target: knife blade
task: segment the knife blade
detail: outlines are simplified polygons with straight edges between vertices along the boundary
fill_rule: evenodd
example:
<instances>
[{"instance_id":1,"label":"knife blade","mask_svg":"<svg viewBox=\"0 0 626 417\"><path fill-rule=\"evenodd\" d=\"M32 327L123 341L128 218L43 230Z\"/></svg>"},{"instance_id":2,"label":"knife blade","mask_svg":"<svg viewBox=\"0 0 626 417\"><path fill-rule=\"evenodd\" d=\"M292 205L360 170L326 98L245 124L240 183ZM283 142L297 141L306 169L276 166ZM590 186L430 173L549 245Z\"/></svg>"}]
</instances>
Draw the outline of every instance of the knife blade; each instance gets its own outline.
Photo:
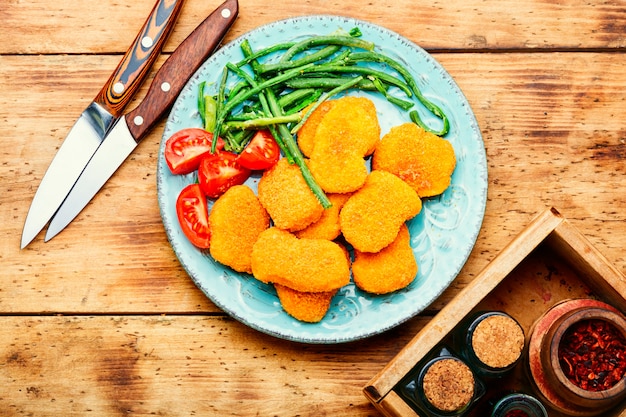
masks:
<instances>
[{"instance_id":1,"label":"knife blade","mask_svg":"<svg viewBox=\"0 0 626 417\"><path fill-rule=\"evenodd\" d=\"M180 44L156 74L143 101L134 109L119 119L114 125L78 179L68 196L50 222L45 238L46 243L65 228L83 209L131 153L165 113L171 107L188 80L219 45L238 15L238 0L227 0L214 11Z\"/></svg>"},{"instance_id":2,"label":"knife blade","mask_svg":"<svg viewBox=\"0 0 626 417\"><path fill-rule=\"evenodd\" d=\"M33 198L24 224L21 241L21 248L26 247L46 225L60 206L92 156L113 124L120 116L139 88L159 54L182 8L184 0L158 0L137 36L104 86L75 122L50 164Z\"/></svg>"}]
</instances>

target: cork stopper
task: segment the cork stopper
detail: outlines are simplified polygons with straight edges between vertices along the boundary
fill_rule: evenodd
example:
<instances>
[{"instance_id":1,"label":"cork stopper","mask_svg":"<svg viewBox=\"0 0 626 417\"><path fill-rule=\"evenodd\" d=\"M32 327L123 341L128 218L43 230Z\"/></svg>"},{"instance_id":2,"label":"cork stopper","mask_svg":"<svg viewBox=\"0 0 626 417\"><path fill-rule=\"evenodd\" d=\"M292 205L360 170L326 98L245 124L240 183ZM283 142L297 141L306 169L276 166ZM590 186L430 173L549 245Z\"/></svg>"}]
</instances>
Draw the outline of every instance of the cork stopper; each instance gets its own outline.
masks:
<instances>
[{"instance_id":1,"label":"cork stopper","mask_svg":"<svg viewBox=\"0 0 626 417\"><path fill-rule=\"evenodd\" d=\"M434 408L446 412L453 412L461 409L470 403L474 395L475 380L472 372L466 364L459 360L449 358L445 358L435 362L428 368L423 378L423 393Z\"/></svg>"},{"instance_id":2,"label":"cork stopper","mask_svg":"<svg viewBox=\"0 0 626 417\"><path fill-rule=\"evenodd\" d=\"M477 358L486 365L492 368L504 368L513 364L520 358L524 345L524 333L522 329L516 321L510 317L502 315L492 315L482 320L475 328L472 337L472 348Z\"/></svg>"}]
</instances>

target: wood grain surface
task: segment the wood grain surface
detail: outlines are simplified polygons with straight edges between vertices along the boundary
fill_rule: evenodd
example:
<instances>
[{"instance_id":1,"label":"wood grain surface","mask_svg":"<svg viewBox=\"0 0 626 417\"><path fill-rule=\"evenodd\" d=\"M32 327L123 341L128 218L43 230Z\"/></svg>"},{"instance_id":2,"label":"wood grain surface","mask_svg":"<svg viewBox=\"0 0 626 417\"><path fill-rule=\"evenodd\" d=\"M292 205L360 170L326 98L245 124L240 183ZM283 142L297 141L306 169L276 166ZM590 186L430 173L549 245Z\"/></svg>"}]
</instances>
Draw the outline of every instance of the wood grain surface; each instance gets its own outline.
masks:
<instances>
[{"instance_id":1,"label":"wood grain surface","mask_svg":"<svg viewBox=\"0 0 626 417\"><path fill-rule=\"evenodd\" d=\"M71 225L47 244L41 233L25 250L19 249L23 223L36 188L67 132L113 71L152 8L153 1L84 0L75 2L2 0L0 6L3 40L0 44L0 346L0 416L123 416L128 415L197 416L379 416L360 390L454 295L467 285L528 222L547 207L554 206L619 270L626 274L626 36L626 4L622 1L483 0L413 1L240 1L240 15L225 42L258 26L278 19L309 14L338 14L367 20L402 34L429 51L455 79L468 99L484 137L489 173L489 191L484 221L474 250L457 279L424 313L391 331L364 341L335 346L300 345L263 335L228 317L196 288L179 263L168 242L161 221L156 194L156 163L164 123L160 123ZM169 54L220 2L188 0L154 70L160 67ZM146 83L128 109L135 107L147 90Z\"/></svg>"}]
</instances>

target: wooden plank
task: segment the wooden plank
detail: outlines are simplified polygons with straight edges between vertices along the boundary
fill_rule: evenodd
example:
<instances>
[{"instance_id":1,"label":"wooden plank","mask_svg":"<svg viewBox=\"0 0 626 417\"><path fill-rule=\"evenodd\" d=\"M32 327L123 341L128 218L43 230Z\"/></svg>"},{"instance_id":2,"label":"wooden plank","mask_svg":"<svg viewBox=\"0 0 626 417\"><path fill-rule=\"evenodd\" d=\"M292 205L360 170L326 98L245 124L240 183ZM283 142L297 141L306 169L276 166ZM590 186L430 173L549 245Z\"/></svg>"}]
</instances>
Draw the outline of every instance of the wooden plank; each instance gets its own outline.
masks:
<instances>
[{"instance_id":1,"label":"wooden plank","mask_svg":"<svg viewBox=\"0 0 626 417\"><path fill-rule=\"evenodd\" d=\"M396 347L408 342L426 320L414 320L400 330L359 343L334 346L303 345L276 339L256 332L228 318L196 316L114 316L74 317L48 316L44 317L3 317L0 331L0 376L0 409L3 415L72 416L96 415L101 416L193 416L259 415L264 416L376 416L376 410L361 393L361 386L396 353Z\"/></svg>"},{"instance_id":2,"label":"wooden plank","mask_svg":"<svg viewBox=\"0 0 626 417\"><path fill-rule=\"evenodd\" d=\"M23 251L19 251L19 238L30 201L50 161L78 114L94 96L99 85L104 82L118 59L105 56L0 56L0 88L6 105L1 107L0 163L0 233L8 238L0 240L0 260L6 283L0 292L0 305L5 312L177 312L220 311L197 290L173 254L162 227L156 196L156 163L163 125L158 126L76 220L55 239L44 245L41 235ZM437 311L466 284L544 207L556 206L622 273L626 268L623 250L626 245L626 197L621 190L626 169L626 128L618 121L626 119L626 91L619 86L626 84L626 70L614 55L585 53L535 54L439 54L435 55L461 86L476 114L486 145L489 174L489 191L485 221L474 252L457 280L431 308Z\"/></svg>"},{"instance_id":3,"label":"wooden plank","mask_svg":"<svg viewBox=\"0 0 626 417\"><path fill-rule=\"evenodd\" d=\"M542 0L468 1L463 0L398 2L393 0L380 0L363 7L344 2L317 2L289 0L274 3L269 8L264 0L240 0L240 18L226 39L231 39L264 24L296 15L331 14L350 16L386 26L430 50L455 49L481 50L598 48L621 49L626 47L622 29L626 26L626 5L622 2L584 2L573 0L555 2ZM0 45L0 54L121 53L127 49L154 4L154 0L136 0L130 6L114 0L85 0L78 2L62 2L47 0L5 1L0 4L0 14L3 24L3 33L9 36ZM187 1L166 50L170 51L184 39L221 1Z\"/></svg>"}]
</instances>

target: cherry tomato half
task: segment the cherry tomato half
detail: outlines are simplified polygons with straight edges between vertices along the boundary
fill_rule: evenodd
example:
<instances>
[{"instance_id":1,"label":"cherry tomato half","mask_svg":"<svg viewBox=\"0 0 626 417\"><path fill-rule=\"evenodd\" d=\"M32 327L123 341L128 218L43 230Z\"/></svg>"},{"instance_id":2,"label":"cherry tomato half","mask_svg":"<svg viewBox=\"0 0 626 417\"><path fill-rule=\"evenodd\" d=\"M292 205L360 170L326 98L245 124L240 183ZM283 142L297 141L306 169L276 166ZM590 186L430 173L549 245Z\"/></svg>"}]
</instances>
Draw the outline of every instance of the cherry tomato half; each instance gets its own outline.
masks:
<instances>
[{"instance_id":1,"label":"cherry tomato half","mask_svg":"<svg viewBox=\"0 0 626 417\"><path fill-rule=\"evenodd\" d=\"M182 190L177 199L176 205L176 209L178 220L185 235L194 246L204 249L209 248L210 236L211 236L208 217L208 207L206 197L202 192L200 186L196 183L187 186Z\"/></svg>"},{"instance_id":2,"label":"cherry tomato half","mask_svg":"<svg viewBox=\"0 0 626 417\"><path fill-rule=\"evenodd\" d=\"M203 157L210 153L213 139L213 134L203 129L197 128L187 128L176 132L166 141L165 152L165 160L172 173L178 175L187 174L197 169ZM218 138L215 151L223 149L224 143L222 139Z\"/></svg>"},{"instance_id":3,"label":"cherry tomato half","mask_svg":"<svg viewBox=\"0 0 626 417\"><path fill-rule=\"evenodd\" d=\"M280 158L280 149L273 136L269 130L258 130L243 151L239 154L238 162L243 166L252 170L264 170L272 167Z\"/></svg>"},{"instance_id":4,"label":"cherry tomato half","mask_svg":"<svg viewBox=\"0 0 626 417\"><path fill-rule=\"evenodd\" d=\"M203 158L198 169L198 180L201 188L205 195L211 198L217 198L232 186L244 183L251 173L249 169L242 166L237 162L238 155L227 151L222 151L215 154L209 154Z\"/></svg>"}]
</instances>

